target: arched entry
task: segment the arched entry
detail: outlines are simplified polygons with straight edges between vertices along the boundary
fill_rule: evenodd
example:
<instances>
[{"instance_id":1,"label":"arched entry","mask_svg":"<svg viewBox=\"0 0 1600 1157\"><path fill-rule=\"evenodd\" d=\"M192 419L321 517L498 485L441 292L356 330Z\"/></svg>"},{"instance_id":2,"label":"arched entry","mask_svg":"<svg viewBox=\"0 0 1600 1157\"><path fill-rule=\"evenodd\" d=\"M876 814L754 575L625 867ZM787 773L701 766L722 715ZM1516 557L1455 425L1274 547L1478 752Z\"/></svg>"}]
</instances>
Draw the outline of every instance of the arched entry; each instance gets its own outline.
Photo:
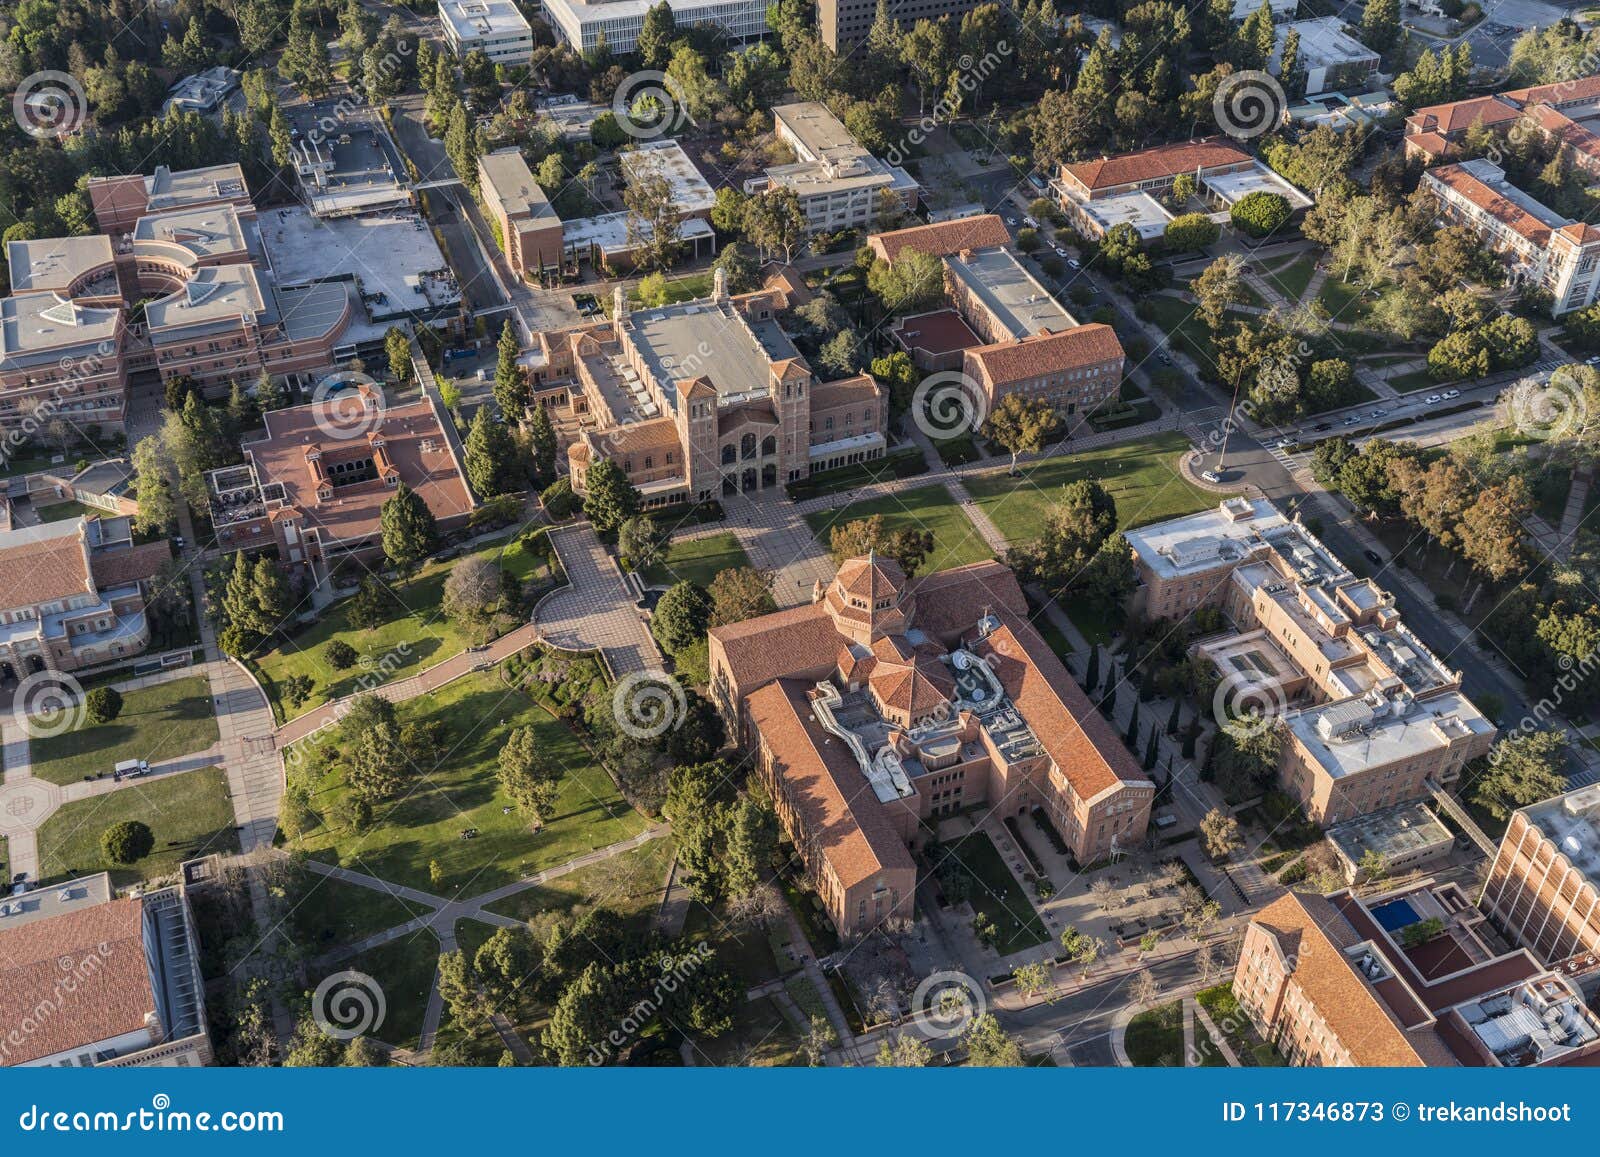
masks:
<instances>
[{"instance_id":1,"label":"arched entry","mask_svg":"<svg viewBox=\"0 0 1600 1157\"><path fill-rule=\"evenodd\" d=\"M776 484L777 480L777 468L775 464L769 463L762 467L761 480L761 484L762 488L770 487Z\"/></svg>"},{"instance_id":2,"label":"arched entry","mask_svg":"<svg viewBox=\"0 0 1600 1157\"><path fill-rule=\"evenodd\" d=\"M753 467L749 467L742 472L741 487L743 491L748 492L757 489L758 481L757 470Z\"/></svg>"},{"instance_id":3,"label":"arched entry","mask_svg":"<svg viewBox=\"0 0 1600 1157\"><path fill-rule=\"evenodd\" d=\"M722 482L722 495L727 496L737 495L738 491L738 485L735 477L731 474L723 477Z\"/></svg>"},{"instance_id":4,"label":"arched entry","mask_svg":"<svg viewBox=\"0 0 1600 1157\"><path fill-rule=\"evenodd\" d=\"M732 443L722 446L721 455L721 464L728 465L735 463L736 459L736 450Z\"/></svg>"},{"instance_id":5,"label":"arched entry","mask_svg":"<svg viewBox=\"0 0 1600 1157\"><path fill-rule=\"evenodd\" d=\"M30 674L39 672L45 669L45 663L39 655L33 655L28 657L27 663Z\"/></svg>"}]
</instances>

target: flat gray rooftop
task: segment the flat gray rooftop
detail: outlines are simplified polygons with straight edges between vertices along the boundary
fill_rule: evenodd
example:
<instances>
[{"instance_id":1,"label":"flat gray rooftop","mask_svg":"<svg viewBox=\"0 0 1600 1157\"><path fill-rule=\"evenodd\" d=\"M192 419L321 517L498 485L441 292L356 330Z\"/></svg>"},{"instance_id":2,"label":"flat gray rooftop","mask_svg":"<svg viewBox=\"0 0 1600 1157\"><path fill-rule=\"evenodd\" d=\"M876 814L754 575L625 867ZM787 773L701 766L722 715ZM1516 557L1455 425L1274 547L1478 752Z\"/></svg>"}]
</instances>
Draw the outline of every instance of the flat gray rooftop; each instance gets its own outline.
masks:
<instances>
[{"instance_id":1,"label":"flat gray rooftop","mask_svg":"<svg viewBox=\"0 0 1600 1157\"><path fill-rule=\"evenodd\" d=\"M423 274L446 269L447 263L425 222L411 212L325 220L300 207L264 211L258 219L279 285L291 286L347 273L358 277L365 295L383 294L387 301L373 304L374 315L405 310L424 311L435 302L430 294L416 292L424 283Z\"/></svg>"},{"instance_id":2,"label":"flat gray rooftop","mask_svg":"<svg viewBox=\"0 0 1600 1157\"><path fill-rule=\"evenodd\" d=\"M720 397L726 398L767 389L772 358L731 306L697 302L635 312L630 315L630 336L672 405L677 404L673 382L701 376L708 378Z\"/></svg>"},{"instance_id":3,"label":"flat gray rooftop","mask_svg":"<svg viewBox=\"0 0 1600 1157\"><path fill-rule=\"evenodd\" d=\"M1404 803L1363 815L1328 828L1325 835L1353 862L1359 862L1366 851L1375 851L1389 860L1394 861L1433 845L1450 842L1453 837L1449 829L1419 800Z\"/></svg>"},{"instance_id":4,"label":"flat gray rooftop","mask_svg":"<svg viewBox=\"0 0 1600 1157\"><path fill-rule=\"evenodd\" d=\"M1010 332L1013 339L1020 340L1047 330L1059 332L1076 327L1076 321L1021 264L1007 249L996 247L949 259L946 264L979 298Z\"/></svg>"}]
</instances>

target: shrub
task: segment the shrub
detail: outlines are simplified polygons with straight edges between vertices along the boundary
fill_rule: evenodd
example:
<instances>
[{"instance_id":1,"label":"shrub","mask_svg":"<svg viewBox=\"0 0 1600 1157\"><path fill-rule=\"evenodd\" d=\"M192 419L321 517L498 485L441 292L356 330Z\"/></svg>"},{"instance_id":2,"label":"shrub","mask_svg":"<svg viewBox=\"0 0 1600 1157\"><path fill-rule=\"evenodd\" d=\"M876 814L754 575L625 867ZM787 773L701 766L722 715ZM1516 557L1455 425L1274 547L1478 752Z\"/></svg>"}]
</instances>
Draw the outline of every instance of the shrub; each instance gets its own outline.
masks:
<instances>
[{"instance_id":1,"label":"shrub","mask_svg":"<svg viewBox=\"0 0 1600 1157\"><path fill-rule=\"evenodd\" d=\"M85 698L85 705L90 723L101 724L112 721L119 715L123 705L123 696L111 686L100 686L89 691Z\"/></svg>"},{"instance_id":2,"label":"shrub","mask_svg":"<svg viewBox=\"0 0 1600 1157\"><path fill-rule=\"evenodd\" d=\"M572 516L578 507L579 503L568 478L560 478L541 493L541 501L549 515L556 520L564 520Z\"/></svg>"},{"instance_id":3,"label":"shrub","mask_svg":"<svg viewBox=\"0 0 1600 1157\"><path fill-rule=\"evenodd\" d=\"M150 854L154 847L154 837L149 827L141 821L125 820L112 825L105 830L101 838L101 850L111 863L127 865Z\"/></svg>"},{"instance_id":4,"label":"shrub","mask_svg":"<svg viewBox=\"0 0 1600 1157\"><path fill-rule=\"evenodd\" d=\"M1290 218L1292 211L1286 199L1278 194L1258 190L1247 195L1234 205L1230 212L1230 219L1233 225L1256 238L1265 237L1283 226Z\"/></svg>"}]
</instances>

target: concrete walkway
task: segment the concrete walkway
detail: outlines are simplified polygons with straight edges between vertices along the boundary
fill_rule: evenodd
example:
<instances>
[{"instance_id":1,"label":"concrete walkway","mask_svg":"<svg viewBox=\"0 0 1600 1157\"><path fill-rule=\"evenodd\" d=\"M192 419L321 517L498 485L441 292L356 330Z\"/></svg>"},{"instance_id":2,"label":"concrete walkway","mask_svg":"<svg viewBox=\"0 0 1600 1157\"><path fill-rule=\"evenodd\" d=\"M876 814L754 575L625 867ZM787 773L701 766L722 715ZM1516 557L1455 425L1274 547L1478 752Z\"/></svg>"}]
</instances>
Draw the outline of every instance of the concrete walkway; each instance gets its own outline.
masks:
<instances>
[{"instance_id":1,"label":"concrete walkway","mask_svg":"<svg viewBox=\"0 0 1600 1157\"><path fill-rule=\"evenodd\" d=\"M662 659L625 578L591 526L580 524L551 531L549 535L570 584L545 596L534 612L537 636L562 649L574 651L600 649L612 674L619 678L631 673L662 669Z\"/></svg>"}]
</instances>

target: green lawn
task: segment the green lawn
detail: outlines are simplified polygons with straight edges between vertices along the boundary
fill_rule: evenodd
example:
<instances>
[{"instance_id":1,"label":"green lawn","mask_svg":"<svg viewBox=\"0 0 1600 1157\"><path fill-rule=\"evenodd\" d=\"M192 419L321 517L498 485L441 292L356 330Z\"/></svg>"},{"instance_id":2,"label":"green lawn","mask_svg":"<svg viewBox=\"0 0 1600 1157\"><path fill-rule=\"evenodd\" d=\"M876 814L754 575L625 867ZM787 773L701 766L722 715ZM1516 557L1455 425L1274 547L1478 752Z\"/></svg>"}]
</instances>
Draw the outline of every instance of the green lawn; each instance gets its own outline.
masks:
<instances>
[{"instance_id":1,"label":"green lawn","mask_svg":"<svg viewBox=\"0 0 1600 1157\"><path fill-rule=\"evenodd\" d=\"M1317 257L1316 253L1306 253L1287 265L1266 271L1262 275L1263 280L1293 302L1297 302L1302 299L1315 272Z\"/></svg>"},{"instance_id":2,"label":"green lawn","mask_svg":"<svg viewBox=\"0 0 1600 1157\"><path fill-rule=\"evenodd\" d=\"M581 905L607 908L644 928L657 911L663 894L667 872L673 860L674 848L671 838L659 838L628 851L523 890L487 907L490 912L527 922L546 911L568 912Z\"/></svg>"},{"instance_id":3,"label":"green lawn","mask_svg":"<svg viewBox=\"0 0 1600 1157\"><path fill-rule=\"evenodd\" d=\"M60 735L30 739L29 748L33 774L54 784L65 785L102 772L110 773L116 763L137 757L154 763L207 750L220 739L207 677L195 675L123 694L123 707L116 720L100 725L85 724Z\"/></svg>"},{"instance_id":4,"label":"green lawn","mask_svg":"<svg viewBox=\"0 0 1600 1157\"><path fill-rule=\"evenodd\" d=\"M308 986L313 989L329 974L348 970L361 973L370 978L381 993L383 1015L382 1022L365 1034L400 1048L413 1049L417 1047L437 966L439 945L436 937L429 931L423 930L320 970L313 970ZM328 999L332 1002L345 985L330 990Z\"/></svg>"},{"instance_id":5,"label":"green lawn","mask_svg":"<svg viewBox=\"0 0 1600 1157\"><path fill-rule=\"evenodd\" d=\"M93 516L98 517L105 516L109 513L71 500L67 501L35 506L35 511L41 522L46 523Z\"/></svg>"},{"instance_id":6,"label":"green lawn","mask_svg":"<svg viewBox=\"0 0 1600 1157\"><path fill-rule=\"evenodd\" d=\"M1327 310L1331 321L1360 325L1370 314L1371 299L1365 296L1366 286L1360 282L1341 282L1338 277L1330 275L1324 282L1319 294L1319 299Z\"/></svg>"},{"instance_id":7,"label":"green lawn","mask_svg":"<svg viewBox=\"0 0 1600 1157\"><path fill-rule=\"evenodd\" d=\"M1426 370L1420 370L1388 378L1386 383L1398 392L1406 393L1443 388L1437 380Z\"/></svg>"},{"instance_id":8,"label":"green lawn","mask_svg":"<svg viewBox=\"0 0 1600 1157\"><path fill-rule=\"evenodd\" d=\"M1170 344L1188 355L1203 373L1210 371L1216 360L1208 328L1195 314L1195 305L1164 294L1151 294L1140 301L1141 317L1146 315L1160 330L1168 335Z\"/></svg>"},{"instance_id":9,"label":"green lawn","mask_svg":"<svg viewBox=\"0 0 1600 1157\"><path fill-rule=\"evenodd\" d=\"M672 304L709 297L712 291L713 275L708 272L692 274L678 279L669 279L666 283L664 304ZM630 305L635 308L643 308L643 303L636 286L628 292ZM610 307L609 297L605 304Z\"/></svg>"},{"instance_id":10,"label":"green lawn","mask_svg":"<svg viewBox=\"0 0 1600 1157\"><path fill-rule=\"evenodd\" d=\"M887 532L907 527L931 531L934 539L934 550L919 570L925 574L994 557L993 552L943 485L931 485L804 516L824 549L828 548L831 528L856 520L882 514Z\"/></svg>"},{"instance_id":11,"label":"green lawn","mask_svg":"<svg viewBox=\"0 0 1600 1157\"><path fill-rule=\"evenodd\" d=\"M1136 1067L1184 1067L1182 1001L1175 1001L1140 1013L1129 1022L1126 1032L1125 1045L1129 1058Z\"/></svg>"},{"instance_id":12,"label":"green lawn","mask_svg":"<svg viewBox=\"0 0 1600 1157\"><path fill-rule=\"evenodd\" d=\"M371 630L355 630L348 621L349 599L326 610L316 622L254 661L276 712L285 720L357 690L414 674L482 640L445 618L440 611L444 583L455 561L427 565L408 581L387 583L408 611ZM358 663L343 671L335 670L324 657L328 645L336 638L346 641L362 656L371 658L367 666ZM308 675L315 685L309 698L294 708L281 701L280 688L284 680L293 675ZM490 559L498 559L504 543L492 543L475 552ZM512 569L534 562L518 549Z\"/></svg>"},{"instance_id":13,"label":"green lawn","mask_svg":"<svg viewBox=\"0 0 1600 1157\"><path fill-rule=\"evenodd\" d=\"M702 538L672 543L664 560L643 572L646 584L668 586L679 581L689 581L706 588L721 570L750 566L748 558L732 532L722 532Z\"/></svg>"},{"instance_id":14,"label":"green lawn","mask_svg":"<svg viewBox=\"0 0 1600 1157\"><path fill-rule=\"evenodd\" d=\"M1000 932L995 947L1002 956L1038 945L1048 940L1049 935L1028 897L987 834L980 831L968 835L947 848L953 860L973 879L968 898L976 913L988 916Z\"/></svg>"},{"instance_id":15,"label":"green lawn","mask_svg":"<svg viewBox=\"0 0 1600 1157\"><path fill-rule=\"evenodd\" d=\"M627 805L604 769L597 765L570 731L521 692L502 685L495 672L469 675L399 707L400 722L439 721L449 730L448 753L436 768L427 769L400 799L377 806L373 828L363 833L319 825L302 838L297 845L320 859L436 894L481 893L643 831L646 822ZM531 830L498 789L496 755L513 728L535 726L544 755L565 771L555 817L538 833ZM345 790L337 773L328 773L310 784L312 809L326 817ZM429 865L438 861L442 882L433 883ZM463 840L462 831L476 827L478 837Z\"/></svg>"},{"instance_id":16,"label":"green lawn","mask_svg":"<svg viewBox=\"0 0 1600 1157\"><path fill-rule=\"evenodd\" d=\"M1191 447L1180 433L1172 432L1100 450L1048 459L1022 466L1022 479L1011 478L1001 471L969 478L965 484L976 502L1013 544L1035 539L1042 531L1046 514L1065 484L1083 478L1098 478L1116 500L1120 528L1125 530L1214 507L1223 497L1191 485L1178 471L1177 458Z\"/></svg>"},{"instance_id":17,"label":"green lawn","mask_svg":"<svg viewBox=\"0 0 1600 1157\"><path fill-rule=\"evenodd\" d=\"M529 548L522 538L505 545L499 556L499 562L502 570L525 582L532 578L543 578L548 576L550 569L548 557Z\"/></svg>"},{"instance_id":18,"label":"green lawn","mask_svg":"<svg viewBox=\"0 0 1600 1157\"><path fill-rule=\"evenodd\" d=\"M236 853L239 846L225 773L216 768L204 768L143 781L110 793L64 804L37 831L41 878L48 881L109 870L117 887L173 874L182 861L215 852ZM101 835L109 826L125 820L139 820L151 828L155 843L151 854L131 865L120 866L106 862L100 849Z\"/></svg>"},{"instance_id":19,"label":"green lawn","mask_svg":"<svg viewBox=\"0 0 1600 1157\"><path fill-rule=\"evenodd\" d=\"M303 946L313 955L320 955L338 946L353 943L406 922L431 910L387 892L321 875L305 868L299 875L292 895L287 898L289 908L287 930L296 943Z\"/></svg>"},{"instance_id":20,"label":"green lawn","mask_svg":"<svg viewBox=\"0 0 1600 1157\"><path fill-rule=\"evenodd\" d=\"M806 1063L797 1031L773 998L764 997L755 1001L742 1001L736 1010L732 1030L713 1040L699 1040L695 1045L698 1061L721 1067L737 1066L750 1067L801 1066Z\"/></svg>"}]
</instances>

